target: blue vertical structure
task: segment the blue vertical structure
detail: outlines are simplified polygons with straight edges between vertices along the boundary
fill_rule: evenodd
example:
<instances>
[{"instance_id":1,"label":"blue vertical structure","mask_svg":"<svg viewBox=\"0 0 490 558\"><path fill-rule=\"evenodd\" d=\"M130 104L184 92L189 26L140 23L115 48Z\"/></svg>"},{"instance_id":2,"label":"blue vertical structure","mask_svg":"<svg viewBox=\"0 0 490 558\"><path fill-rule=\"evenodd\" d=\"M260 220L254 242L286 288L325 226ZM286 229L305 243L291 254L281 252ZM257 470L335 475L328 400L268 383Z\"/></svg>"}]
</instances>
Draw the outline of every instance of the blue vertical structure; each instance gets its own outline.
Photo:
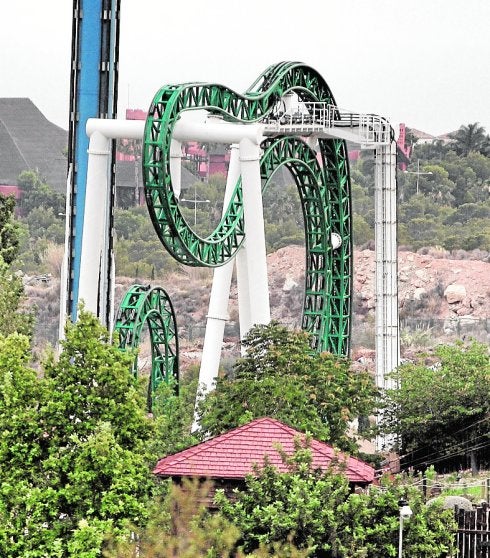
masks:
<instances>
[{"instance_id":1,"label":"blue vertical structure","mask_svg":"<svg viewBox=\"0 0 490 558\"><path fill-rule=\"evenodd\" d=\"M89 141L85 131L88 118L117 118L117 76L119 41L120 0L73 0L73 8L71 67L70 92L70 111L68 157L68 179L67 192L69 212L67 216L67 269L66 300L60 302L66 305L65 312L74 322L77 317L81 252L83 232L88 158L87 150ZM115 194L115 147L113 141L111 163L108 169L112 199ZM109 225L112 231L112 219L113 203L109 203ZM111 264L109 264L104 282L110 284ZM109 319L109 301L104 315Z\"/></svg>"}]
</instances>

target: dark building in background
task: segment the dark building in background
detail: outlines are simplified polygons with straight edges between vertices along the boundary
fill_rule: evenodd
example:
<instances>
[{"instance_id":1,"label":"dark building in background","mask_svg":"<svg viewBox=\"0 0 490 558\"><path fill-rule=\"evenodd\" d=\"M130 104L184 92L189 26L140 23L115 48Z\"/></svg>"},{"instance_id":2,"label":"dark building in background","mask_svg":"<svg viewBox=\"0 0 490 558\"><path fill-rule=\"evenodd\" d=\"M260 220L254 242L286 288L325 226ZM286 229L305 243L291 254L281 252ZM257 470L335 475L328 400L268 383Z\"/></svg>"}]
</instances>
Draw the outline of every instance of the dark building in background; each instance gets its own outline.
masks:
<instances>
[{"instance_id":1,"label":"dark building in background","mask_svg":"<svg viewBox=\"0 0 490 558\"><path fill-rule=\"evenodd\" d=\"M28 98L0 98L0 192L18 196L17 187L17 179L20 173L27 170L37 171L52 188L59 192L66 192L67 161L66 156L68 136L68 132L49 121Z\"/></svg>"}]
</instances>

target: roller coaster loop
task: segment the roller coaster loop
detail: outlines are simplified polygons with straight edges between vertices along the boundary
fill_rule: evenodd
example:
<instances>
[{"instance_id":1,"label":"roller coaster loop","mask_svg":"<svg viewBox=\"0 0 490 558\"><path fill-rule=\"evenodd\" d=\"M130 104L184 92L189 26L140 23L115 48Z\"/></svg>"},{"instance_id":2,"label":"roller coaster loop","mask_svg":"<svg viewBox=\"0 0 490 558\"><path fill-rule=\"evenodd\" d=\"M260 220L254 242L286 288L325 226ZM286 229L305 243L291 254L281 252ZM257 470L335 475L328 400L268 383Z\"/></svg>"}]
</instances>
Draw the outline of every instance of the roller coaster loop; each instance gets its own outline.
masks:
<instances>
[{"instance_id":1,"label":"roller coaster loop","mask_svg":"<svg viewBox=\"0 0 490 558\"><path fill-rule=\"evenodd\" d=\"M177 261L190 266L218 267L224 264L235 255L244 238L244 217L241 181L237 182L226 211L216 229L206 239L197 235L182 216L172 185L170 170L170 147L173 129L182 112L203 109L228 121L242 123L261 122L276 118L284 96L293 92L308 110L308 103L324 102L334 106L335 102L325 80L313 69L299 62L283 62L269 67L242 96L221 84L193 83L164 86L156 94L151 105L145 128L143 154L143 172L147 205L156 232L164 246ZM314 350L346 355L349 351L351 323L351 298L352 257L350 183L346 145L343 140L319 138L319 155L300 137L284 135L266 139L262 144L261 174L263 192L277 168L284 164L293 175L300 196L305 226L306 255L305 294L303 308L302 328L312 333ZM341 239L341 246L332 250L331 239L333 232Z\"/></svg>"},{"instance_id":2,"label":"roller coaster loop","mask_svg":"<svg viewBox=\"0 0 490 558\"><path fill-rule=\"evenodd\" d=\"M175 386L178 387L178 340L175 314L168 294L160 287L154 287L139 285L133 285L125 295L119 307L114 330L119 333L119 345L122 350L139 347L143 328L147 324L150 335L152 362L148 394L148 406L151 410L151 404L154 393L160 383L174 381ZM136 356L133 366L133 373L137 375L138 360Z\"/></svg>"}]
</instances>

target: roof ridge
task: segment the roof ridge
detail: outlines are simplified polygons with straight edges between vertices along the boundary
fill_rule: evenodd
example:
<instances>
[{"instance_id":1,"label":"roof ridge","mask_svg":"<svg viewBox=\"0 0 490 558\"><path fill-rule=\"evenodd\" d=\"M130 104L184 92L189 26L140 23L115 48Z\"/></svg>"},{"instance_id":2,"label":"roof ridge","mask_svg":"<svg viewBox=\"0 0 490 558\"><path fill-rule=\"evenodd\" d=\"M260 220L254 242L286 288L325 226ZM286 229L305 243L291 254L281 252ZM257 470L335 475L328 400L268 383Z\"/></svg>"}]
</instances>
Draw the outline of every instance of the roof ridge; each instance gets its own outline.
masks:
<instances>
[{"instance_id":1,"label":"roof ridge","mask_svg":"<svg viewBox=\"0 0 490 558\"><path fill-rule=\"evenodd\" d=\"M265 455L269 456L280 471L285 464L276 463L277 444L289 455L292 450L293 440L299 438L303 440L311 434L302 432L276 419L269 417L258 417L252 421L183 450L159 459L153 470L155 474L171 475L210 476L218 478L243 478L250 470L254 463L260 466ZM311 446L312 458L320 468L338 463L351 480L360 479L369 483L372 479L373 468L361 460L340 451L326 442L315 440L311 435Z\"/></svg>"},{"instance_id":2,"label":"roof ridge","mask_svg":"<svg viewBox=\"0 0 490 558\"><path fill-rule=\"evenodd\" d=\"M186 449L175 452L159 459L158 462L169 459L173 456L177 456L179 454L186 454L176 459L177 464L197 455L203 451L213 447L222 441L227 440L230 438L234 437L238 430L242 431L247 430L250 425L260 419L254 419L253 421L237 427L227 432L215 436L207 440L195 444Z\"/></svg>"},{"instance_id":3,"label":"roof ridge","mask_svg":"<svg viewBox=\"0 0 490 558\"><path fill-rule=\"evenodd\" d=\"M26 169L31 169L31 167L27 161L18 145L18 144L15 138L11 133L9 128L2 118L0 118L0 122L1 122L7 134L19 155L28 168Z\"/></svg>"}]
</instances>

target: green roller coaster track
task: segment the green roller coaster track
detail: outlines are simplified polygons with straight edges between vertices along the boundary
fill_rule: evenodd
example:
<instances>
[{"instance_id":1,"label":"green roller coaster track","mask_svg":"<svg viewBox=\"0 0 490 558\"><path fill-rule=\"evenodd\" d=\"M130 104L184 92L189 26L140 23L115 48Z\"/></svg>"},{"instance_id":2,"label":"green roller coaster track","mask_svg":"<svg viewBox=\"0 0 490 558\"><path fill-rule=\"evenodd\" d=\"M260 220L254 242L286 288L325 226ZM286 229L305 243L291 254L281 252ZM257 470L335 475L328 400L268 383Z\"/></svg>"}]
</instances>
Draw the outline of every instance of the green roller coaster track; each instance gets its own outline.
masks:
<instances>
[{"instance_id":1,"label":"green roller coaster track","mask_svg":"<svg viewBox=\"0 0 490 558\"><path fill-rule=\"evenodd\" d=\"M178 387L178 340L175 314L168 294L160 287L143 286L138 284L131 287L124 297L120 305L116 320L115 329L119 334L119 347L124 350L138 347L140 343L143 327L147 326L150 333L150 339L152 355L152 364L149 384L148 405L150 409L153 395L160 383L175 380L175 386ZM138 360L136 356L133 365L133 372L136 377L138 370Z\"/></svg>"},{"instance_id":2,"label":"green roller coaster track","mask_svg":"<svg viewBox=\"0 0 490 558\"><path fill-rule=\"evenodd\" d=\"M234 256L244 239L244 217L241 180L238 181L222 219L214 231L204 239L196 234L183 217L172 186L170 170L170 147L173 129L182 112L191 110L204 109L229 121L243 123L259 122L271 116L285 94L294 92L307 108L309 102L335 103L327 84L315 70L298 62L284 62L269 67L243 95L219 84L197 83L164 86L156 94L151 105L145 128L143 154L143 172L147 205L155 229L163 245L176 260L186 265L213 267L221 266ZM262 143L261 174L265 191L273 174L283 164L292 172L300 196L305 225L306 249L306 280L302 327L312 334L313 348L318 351L326 350L336 354L348 354L351 324L351 289L352 263L350 183L346 145L342 139L319 139L320 164L315 151L297 136L277 136ZM337 233L342 241L340 248L332 251L331 233Z\"/></svg>"},{"instance_id":3,"label":"green roller coaster track","mask_svg":"<svg viewBox=\"0 0 490 558\"><path fill-rule=\"evenodd\" d=\"M283 62L269 67L242 96L221 84L193 83L163 86L156 94L151 105L145 127L143 153L143 173L147 205L156 233L167 250L177 261L190 266L215 267L223 265L233 258L244 239L244 213L241 178L237 181L232 196L220 222L212 233L204 238L194 232L182 215L172 184L170 169L170 148L173 129L182 112L203 109L228 121L246 124L273 118L284 94L295 93L308 109L308 103L319 102L336 105L327 83L315 70L299 62ZM312 350L348 355L351 326L351 296L352 258L350 181L346 145L342 139L318 139L320 157L304 140L297 136L277 135L261 143L263 153L260 164L263 193L267 187L274 173L283 165L291 172L299 192L305 227L306 255L305 289L302 328L312 334ZM151 335L153 363L150 387L153 392L160 382L178 375L177 344L175 316L165 291L137 285L130 290L121 304L116 325L121 341L121 347L135 347L139 342L142 326L148 322ZM341 246L332 250L331 237L334 232L341 238Z\"/></svg>"}]
</instances>

